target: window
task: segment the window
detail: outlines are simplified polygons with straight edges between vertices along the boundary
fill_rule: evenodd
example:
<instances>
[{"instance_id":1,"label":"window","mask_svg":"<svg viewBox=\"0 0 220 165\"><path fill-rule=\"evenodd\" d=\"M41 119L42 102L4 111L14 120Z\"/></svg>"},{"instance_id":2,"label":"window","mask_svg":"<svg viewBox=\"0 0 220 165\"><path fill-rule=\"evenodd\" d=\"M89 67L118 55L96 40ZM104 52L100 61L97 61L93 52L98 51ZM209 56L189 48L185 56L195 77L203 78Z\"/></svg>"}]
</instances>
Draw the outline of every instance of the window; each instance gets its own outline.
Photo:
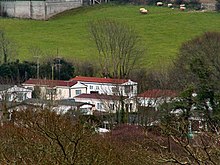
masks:
<instances>
[{"instance_id":1,"label":"window","mask_svg":"<svg viewBox=\"0 0 220 165\"><path fill-rule=\"evenodd\" d=\"M19 101L23 101L24 97L23 93L17 93L17 100Z\"/></svg>"},{"instance_id":2,"label":"window","mask_svg":"<svg viewBox=\"0 0 220 165\"><path fill-rule=\"evenodd\" d=\"M133 86L131 85L126 85L125 88L125 93L127 94L131 92L132 92L133 88Z\"/></svg>"},{"instance_id":3,"label":"window","mask_svg":"<svg viewBox=\"0 0 220 165\"><path fill-rule=\"evenodd\" d=\"M100 103L97 103L97 109L100 109Z\"/></svg>"},{"instance_id":4,"label":"window","mask_svg":"<svg viewBox=\"0 0 220 165\"><path fill-rule=\"evenodd\" d=\"M129 104L125 104L125 108L128 113L129 110Z\"/></svg>"},{"instance_id":5,"label":"window","mask_svg":"<svg viewBox=\"0 0 220 165\"><path fill-rule=\"evenodd\" d=\"M90 85L90 89L93 89L93 87L94 86Z\"/></svg>"},{"instance_id":6,"label":"window","mask_svg":"<svg viewBox=\"0 0 220 165\"><path fill-rule=\"evenodd\" d=\"M50 94L55 95L56 93L56 89L46 89L46 94L52 95Z\"/></svg>"},{"instance_id":7,"label":"window","mask_svg":"<svg viewBox=\"0 0 220 165\"><path fill-rule=\"evenodd\" d=\"M132 103L130 103L130 113L132 111L133 107Z\"/></svg>"},{"instance_id":8,"label":"window","mask_svg":"<svg viewBox=\"0 0 220 165\"><path fill-rule=\"evenodd\" d=\"M69 88L69 96L71 99L71 88Z\"/></svg>"},{"instance_id":9,"label":"window","mask_svg":"<svg viewBox=\"0 0 220 165\"><path fill-rule=\"evenodd\" d=\"M76 95L80 95L81 94L81 90L76 90Z\"/></svg>"},{"instance_id":10,"label":"window","mask_svg":"<svg viewBox=\"0 0 220 165\"><path fill-rule=\"evenodd\" d=\"M10 101L11 95L7 93L6 93L4 97L5 97L5 100Z\"/></svg>"},{"instance_id":11,"label":"window","mask_svg":"<svg viewBox=\"0 0 220 165\"><path fill-rule=\"evenodd\" d=\"M5 97L5 100L10 101L11 95L12 94L6 93L4 97ZM12 97L13 97L13 96L12 95Z\"/></svg>"},{"instance_id":12,"label":"window","mask_svg":"<svg viewBox=\"0 0 220 165\"><path fill-rule=\"evenodd\" d=\"M27 93L24 93L24 100L28 99L27 98Z\"/></svg>"},{"instance_id":13,"label":"window","mask_svg":"<svg viewBox=\"0 0 220 165\"><path fill-rule=\"evenodd\" d=\"M112 103L110 103L110 110L114 110L114 104Z\"/></svg>"},{"instance_id":14,"label":"window","mask_svg":"<svg viewBox=\"0 0 220 165\"><path fill-rule=\"evenodd\" d=\"M96 90L99 90L99 86L96 86Z\"/></svg>"},{"instance_id":15,"label":"window","mask_svg":"<svg viewBox=\"0 0 220 165\"><path fill-rule=\"evenodd\" d=\"M103 106L103 103L97 103L97 108L98 110L102 110Z\"/></svg>"},{"instance_id":16,"label":"window","mask_svg":"<svg viewBox=\"0 0 220 165\"><path fill-rule=\"evenodd\" d=\"M117 87L112 87L112 92L115 94L119 93L119 91Z\"/></svg>"}]
</instances>

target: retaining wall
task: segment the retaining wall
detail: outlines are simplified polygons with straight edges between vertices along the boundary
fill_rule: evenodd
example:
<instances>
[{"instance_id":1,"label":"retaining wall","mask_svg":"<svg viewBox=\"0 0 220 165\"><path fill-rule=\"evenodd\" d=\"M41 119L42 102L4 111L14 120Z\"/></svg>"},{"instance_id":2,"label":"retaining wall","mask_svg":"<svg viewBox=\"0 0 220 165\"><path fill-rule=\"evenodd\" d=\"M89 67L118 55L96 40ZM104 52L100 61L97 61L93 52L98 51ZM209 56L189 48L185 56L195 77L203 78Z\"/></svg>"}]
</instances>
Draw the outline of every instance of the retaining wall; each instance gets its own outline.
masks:
<instances>
[{"instance_id":1,"label":"retaining wall","mask_svg":"<svg viewBox=\"0 0 220 165\"><path fill-rule=\"evenodd\" d=\"M54 15L69 9L76 8L82 6L82 0L48 0L44 1L0 1L0 15L4 16L20 18L40 19L44 19L45 20L49 18Z\"/></svg>"},{"instance_id":2,"label":"retaining wall","mask_svg":"<svg viewBox=\"0 0 220 165\"><path fill-rule=\"evenodd\" d=\"M212 11L216 10L216 6L215 5L217 4L213 3L202 3L201 5L204 9Z\"/></svg>"}]
</instances>

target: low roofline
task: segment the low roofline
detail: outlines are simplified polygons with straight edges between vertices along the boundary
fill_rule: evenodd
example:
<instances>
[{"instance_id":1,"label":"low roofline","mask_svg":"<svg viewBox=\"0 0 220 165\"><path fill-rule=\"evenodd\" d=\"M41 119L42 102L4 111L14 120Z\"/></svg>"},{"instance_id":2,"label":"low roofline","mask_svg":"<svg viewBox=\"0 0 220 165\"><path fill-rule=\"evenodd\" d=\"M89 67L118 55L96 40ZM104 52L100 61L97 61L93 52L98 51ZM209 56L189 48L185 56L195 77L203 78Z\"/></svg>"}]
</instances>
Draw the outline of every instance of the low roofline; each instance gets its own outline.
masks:
<instances>
[{"instance_id":1,"label":"low roofline","mask_svg":"<svg viewBox=\"0 0 220 165\"><path fill-rule=\"evenodd\" d=\"M89 82L98 83L102 83L111 84L109 83L114 84L123 84L127 82L135 82L129 79L119 79L109 78L103 77L105 78L97 77L91 77L81 76L77 76L75 77L70 79L70 81L72 80L84 82Z\"/></svg>"},{"instance_id":2,"label":"low roofline","mask_svg":"<svg viewBox=\"0 0 220 165\"><path fill-rule=\"evenodd\" d=\"M125 96L112 95L108 95L95 93L91 93L89 94L81 94L77 96L75 96L75 98L86 99L91 99L106 100L120 100L121 97L123 97L123 99L129 98Z\"/></svg>"},{"instance_id":3,"label":"low roofline","mask_svg":"<svg viewBox=\"0 0 220 165\"><path fill-rule=\"evenodd\" d=\"M164 89L151 89L149 90L148 90L142 93L137 95L137 97L146 98L152 98L167 97L174 97L178 96L178 95L177 91Z\"/></svg>"},{"instance_id":4,"label":"low roofline","mask_svg":"<svg viewBox=\"0 0 220 165\"><path fill-rule=\"evenodd\" d=\"M48 79L50 80L46 79L32 79L32 78L28 80L21 84L24 85L31 85L38 86L36 85L43 86L48 86L53 87L58 86L71 87L77 84L78 82L78 81L60 80L52 80Z\"/></svg>"}]
</instances>

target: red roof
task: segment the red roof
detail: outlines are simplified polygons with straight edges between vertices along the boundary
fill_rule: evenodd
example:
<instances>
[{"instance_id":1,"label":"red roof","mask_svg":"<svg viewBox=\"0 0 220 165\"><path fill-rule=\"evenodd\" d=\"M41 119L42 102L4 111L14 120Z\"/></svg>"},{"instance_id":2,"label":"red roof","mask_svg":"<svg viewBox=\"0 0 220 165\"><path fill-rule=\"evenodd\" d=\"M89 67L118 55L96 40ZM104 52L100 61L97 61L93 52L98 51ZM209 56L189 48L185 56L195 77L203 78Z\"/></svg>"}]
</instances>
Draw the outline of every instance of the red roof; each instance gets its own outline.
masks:
<instances>
[{"instance_id":1,"label":"red roof","mask_svg":"<svg viewBox=\"0 0 220 165\"><path fill-rule=\"evenodd\" d=\"M155 89L151 89L153 90L148 90L143 93L139 94L138 97L154 98L162 97L164 96L169 97L173 97L177 96L177 92L172 90L167 90Z\"/></svg>"},{"instance_id":2,"label":"red roof","mask_svg":"<svg viewBox=\"0 0 220 165\"><path fill-rule=\"evenodd\" d=\"M27 84L40 85L44 85L53 87L56 86L65 86L70 87L76 84L78 82L76 81L70 81L58 80L54 80L38 79L30 79L26 81L22 84Z\"/></svg>"},{"instance_id":3,"label":"red roof","mask_svg":"<svg viewBox=\"0 0 220 165\"><path fill-rule=\"evenodd\" d=\"M120 96L113 95L109 95L94 93L90 93L92 94L81 94L75 97L78 98L83 98L94 99L98 99L103 100L101 99L106 100L119 100L120 98ZM125 98L127 97L122 97Z\"/></svg>"},{"instance_id":4,"label":"red roof","mask_svg":"<svg viewBox=\"0 0 220 165\"><path fill-rule=\"evenodd\" d=\"M74 78L70 79L71 82L73 80L78 81L89 82L104 83L120 84L124 83L128 81L127 79L118 79L106 78L90 77L77 76Z\"/></svg>"}]
</instances>

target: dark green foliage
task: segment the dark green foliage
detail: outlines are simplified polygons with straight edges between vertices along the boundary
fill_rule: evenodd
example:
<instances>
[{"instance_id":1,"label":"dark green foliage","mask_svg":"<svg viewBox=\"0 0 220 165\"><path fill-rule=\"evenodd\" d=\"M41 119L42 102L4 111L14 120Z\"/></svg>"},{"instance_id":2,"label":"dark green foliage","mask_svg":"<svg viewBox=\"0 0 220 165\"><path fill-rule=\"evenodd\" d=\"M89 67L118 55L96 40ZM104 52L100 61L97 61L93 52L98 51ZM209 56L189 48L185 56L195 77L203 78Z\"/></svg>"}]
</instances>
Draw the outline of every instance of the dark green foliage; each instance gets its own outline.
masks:
<instances>
[{"instance_id":1,"label":"dark green foliage","mask_svg":"<svg viewBox=\"0 0 220 165\"><path fill-rule=\"evenodd\" d=\"M24 61L22 63L17 60L18 61L7 63L3 63L0 67L0 79L2 84L8 83L9 82L15 84L19 84L30 78L36 78L37 76L37 64L33 62ZM52 65L53 67L54 72L54 76L53 78L57 80L68 80L74 76L74 68L72 64L68 62L63 59L59 59L59 61L56 60L58 59L54 59L52 63L51 62L47 62L40 65L40 78L44 78L51 79L52 77Z\"/></svg>"},{"instance_id":2,"label":"dark green foliage","mask_svg":"<svg viewBox=\"0 0 220 165\"><path fill-rule=\"evenodd\" d=\"M91 61L76 61L72 64L75 66L74 71L75 74L78 75L90 77L93 77L97 75L98 71L97 66Z\"/></svg>"},{"instance_id":3,"label":"dark green foliage","mask_svg":"<svg viewBox=\"0 0 220 165\"><path fill-rule=\"evenodd\" d=\"M57 80L68 80L73 77L74 77L74 68L72 64L63 59L57 58L56 58L51 61L48 61L40 65L40 76L41 78L45 78Z\"/></svg>"},{"instance_id":4,"label":"dark green foliage","mask_svg":"<svg viewBox=\"0 0 220 165\"><path fill-rule=\"evenodd\" d=\"M216 11L218 11L219 13L220 9L220 0L216 0L216 4L215 8L216 6Z\"/></svg>"},{"instance_id":5,"label":"dark green foliage","mask_svg":"<svg viewBox=\"0 0 220 165\"><path fill-rule=\"evenodd\" d=\"M0 76L3 78L7 79L8 78L12 78L13 77L13 73L11 67L10 69L10 65L6 64L2 64L0 67Z\"/></svg>"},{"instance_id":6,"label":"dark green foliage","mask_svg":"<svg viewBox=\"0 0 220 165\"><path fill-rule=\"evenodd\" d=\"M219 90L220 86L218 79L220 78L220 33L214 32L207 32L205 34L194 39L184 43L180 49L179 57L177 59L174 63L175 68L172 68L173 76L174 74L173 79L179 79L177 80L182 82L178 84L180 88L181 85L182 90L188 84L195 84L195 86L197 86L202 83L207 84L209 84L215 88Z\"/></svg>"},{"instance_id":7,"label":"dark green foliage","mask_svg":"<svg viewBox=\"0 0 220 165\"><path fill-rule=\"evenodd\" d=\"M36 63L32 62L25 61L21 63L16 64L18 65L20 80L23 81L21 80L26 80L30 78L34 78L36 75Z\"/></svg>"},{"instance_id":8,"label":"dark green foliage","mask_svg":"<svg viewBox=\"0 0 220 165\"><path fill-rule=\"evenodd\" d=\"M55 78L57 79L64 80L68 80L73 77L74 77L74 66L69 62L63 59L54 59L55 63Z\"/></svg>"},{"instance_id":9,"label":"dark green foliage","mask_svg":"<svg viewBox=\"0 0 220 165\"><path fill-rule=\"evenodd\" d=\"M219 125L217 124L220 118L218 118L220 115L219 103L220 99L219 100L220 86L219 82L220 76L220 33L214 32L208 32L198 37L183 44L180 51L179 57L175 64L174 72L176 73L176 80L180 83L181 88L186 89L185 87L192 85L194 91L192 91L187 95L183 95L183 99L189 101L184 101L185 104L190 101L188 98L192 97L193 92L197 94L193 101L189 106L194 106L194 109L201 114L205 118L212 130L216 130ZM178 78L178 73L181 73Z\"/></svg>"},{"instance_id":10,"label":"dark green foliage","mask_svg":"<svg viewBox=\"0 0 220 165\"><path fill-rule=\"evenodd\" d=\"M11 83L15 84L20 83L28 79L28 78L32 78L35 77L36 73L36 64L29 62L25 61L22 63L19 62L19 61L15 61L17 62L4 63L1 65L0 66L0 75L1 83L8 83L9 79Z\"/></svg>"}]
</instances>

